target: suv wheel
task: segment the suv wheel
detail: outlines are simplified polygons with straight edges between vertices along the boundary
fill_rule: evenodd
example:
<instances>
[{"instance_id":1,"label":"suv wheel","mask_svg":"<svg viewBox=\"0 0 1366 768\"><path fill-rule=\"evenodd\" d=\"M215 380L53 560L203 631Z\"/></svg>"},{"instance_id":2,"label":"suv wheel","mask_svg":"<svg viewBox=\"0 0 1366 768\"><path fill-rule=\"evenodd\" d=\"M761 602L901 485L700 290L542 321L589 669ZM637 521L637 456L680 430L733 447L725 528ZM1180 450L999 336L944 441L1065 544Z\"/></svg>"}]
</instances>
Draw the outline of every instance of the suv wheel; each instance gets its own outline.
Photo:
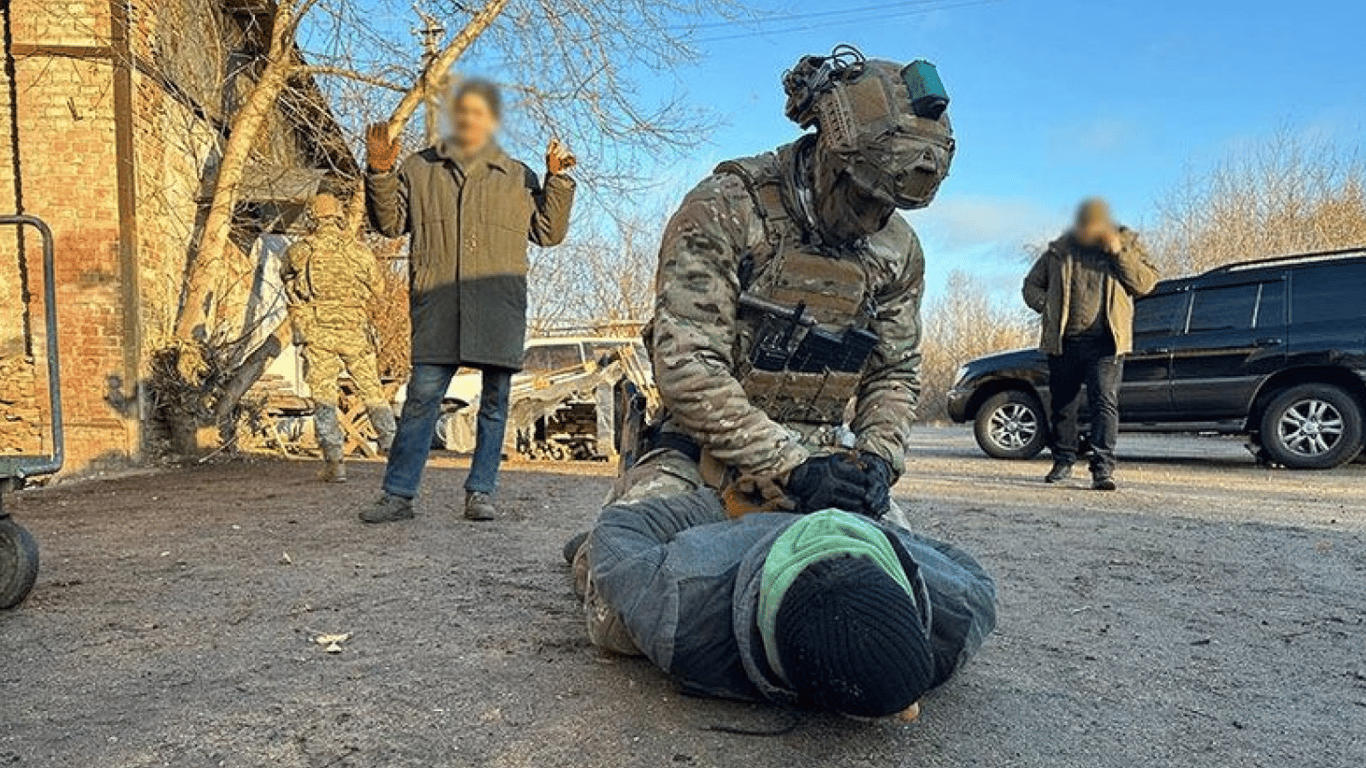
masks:
<instances>
[{"instance_id":1,"label":"suv wheel","mask_svg":"<svg viewBox=\"0 0 1366 768\"><path fill-rule=\"evenodd\" d=\"M1351 461L1362 449L1363 431L1361 406L1352 395L1339 387L1327 384L1302 384L1286 390L1272 399L1261 418L1261 442L1271 461L1293 469L1331 469Z\"/></svg>"},{"instance_id":2,"label":"suv wheel","mask_svg":"<svg viewBox=\"0 0 1366 768\"><path fill-rule=\"evenodd\" d=\"M1021 460L1031 459L1040 453L1047 443L1047 424L1042 405L1038 398L1027 392L1016 390L1008 390L988 398L977 411L974 423L974 433L977 443L986 454L996 459Z\"/></svg>"}]
</instances>

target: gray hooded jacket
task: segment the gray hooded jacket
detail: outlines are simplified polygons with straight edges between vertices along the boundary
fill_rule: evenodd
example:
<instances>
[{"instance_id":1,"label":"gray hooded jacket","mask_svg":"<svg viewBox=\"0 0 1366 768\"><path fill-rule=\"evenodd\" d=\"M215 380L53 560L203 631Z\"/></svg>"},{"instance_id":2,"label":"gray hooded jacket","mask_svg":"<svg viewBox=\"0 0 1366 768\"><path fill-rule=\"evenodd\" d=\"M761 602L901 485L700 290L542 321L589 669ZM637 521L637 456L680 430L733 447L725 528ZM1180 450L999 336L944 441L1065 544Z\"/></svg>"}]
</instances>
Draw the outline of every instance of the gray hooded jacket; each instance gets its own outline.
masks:
<instances>
[{"instance_id":1,"label":"gray hooded jacket","mask_svg":"<svg viewBox=\"0 0 1366 768\"><path fill-rule=\"evenodd\" d=\"M736 520L727 519L720 498L710 489L694 493L605 508L591 534L590 569L599 597L619 614L634 644L656 665L676 678L689 693L749 700L762 698L793 705L797 699L768 665L756 621L763 564L774 541L800 516L786 513L755 513ZM980 646L995 624L995 589L993 581L972 557L951 545L886 525L879 525L893 543L919 598L921 616L928 626L934 658L936 687L949 679Z\"/></svg>"}]
</instances>

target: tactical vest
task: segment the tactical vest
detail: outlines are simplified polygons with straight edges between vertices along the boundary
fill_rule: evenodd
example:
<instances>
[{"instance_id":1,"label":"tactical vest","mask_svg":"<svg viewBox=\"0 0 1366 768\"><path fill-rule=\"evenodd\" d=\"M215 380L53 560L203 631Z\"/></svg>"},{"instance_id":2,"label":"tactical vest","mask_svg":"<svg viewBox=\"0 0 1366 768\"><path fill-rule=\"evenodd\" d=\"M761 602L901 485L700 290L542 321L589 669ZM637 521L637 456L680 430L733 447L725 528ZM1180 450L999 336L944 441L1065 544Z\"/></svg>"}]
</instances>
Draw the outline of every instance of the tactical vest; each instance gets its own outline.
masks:
<instances>
[{"instance_id":1,"label":"tactical vest","mask_svg":"<svg viewBox=\"0 0 1366 768\"><path fill-rule=\"evenodd\" d=\"M357 312L363 312L370 298L368 285L365 280L369 267L360 256L367 256L355 242L349 241L344 233L321 230L302 241L307 248L307 255L302 264L298 264L295 289L296 296L306 304L313 314L313 322L322 324L352 322Z\"/></svg>"},{"instance_id":2,"label":"tactical vest","mask_svg":"<svg viewBox=\"0 0 1366 768\"><path fill-rule=\"evenodd\" d=\"M855 395L877 339L870 329L875 310L868 274L856 254L833 255L810 244L805 227L794 216L785 198L783 157L770 155L723 162L715 171L738 176L752 196L765 231L765 242L743 258L740 277L742 295L738 309L733 357L738 368L736 374L750 401L777 422L798 425L837 425L843 423L847 406Z\"/></svg>"}]
</instances>

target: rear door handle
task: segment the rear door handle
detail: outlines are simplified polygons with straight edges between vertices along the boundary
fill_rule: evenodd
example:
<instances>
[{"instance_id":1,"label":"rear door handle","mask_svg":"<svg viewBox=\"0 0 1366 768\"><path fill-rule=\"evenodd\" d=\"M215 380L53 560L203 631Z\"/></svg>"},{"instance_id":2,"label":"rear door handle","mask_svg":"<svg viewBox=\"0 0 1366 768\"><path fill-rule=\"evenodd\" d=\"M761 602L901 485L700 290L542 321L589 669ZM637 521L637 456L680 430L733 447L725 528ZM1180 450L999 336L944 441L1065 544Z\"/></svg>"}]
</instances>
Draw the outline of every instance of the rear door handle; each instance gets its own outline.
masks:
<instances>
[{"instance_id":1,"label":"rear door handle","mask_svg":"<svg viewBox=\"0 0 1366 768\"><path fill-rule=\"evenodd\" d=\"M1264 347L1277 346L1283 344L1283 340L1281 338L1271 337L1265 337L1254 340L1254 346L1259 347Z\"/></svg>"},{"instance_id":2,"label":"rear door handle","mask_svg":"<svg viewBox=\"0 0 1366 768\"><path fill-rule=\"evenodd\" d=\"M1172 352L1171 348L1160 347L1156 348L1138 350L1138 354L1153 355L1166 355Z\"/></svg>"}]
</instances>

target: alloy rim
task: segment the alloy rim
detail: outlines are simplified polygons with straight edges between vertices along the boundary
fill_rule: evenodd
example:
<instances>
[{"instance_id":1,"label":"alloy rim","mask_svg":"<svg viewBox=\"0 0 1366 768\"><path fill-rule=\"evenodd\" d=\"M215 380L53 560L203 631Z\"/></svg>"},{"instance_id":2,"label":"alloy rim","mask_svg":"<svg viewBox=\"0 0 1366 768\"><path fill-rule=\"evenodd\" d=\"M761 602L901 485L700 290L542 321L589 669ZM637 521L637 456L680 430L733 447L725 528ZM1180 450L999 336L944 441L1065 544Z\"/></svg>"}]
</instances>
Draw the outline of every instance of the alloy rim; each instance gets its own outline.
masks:
<instances>
[{"instance_id":1,"label":"alloy rim","mask_svg":"<svg viewBox=\"0 0 1366 768\"><path fill-rule=\"evenodd\" d=\"M1019 403L1008 403L999 407L991 416L989 422L989 433L996 444L1007 450L1017 450L1025 448L1034 440L1039 431L1039 420L1033 409Z\"/></svg>"},{"instance_id":2,"label":"alloy rim","mask_svg":"<svg viewBox=\"0 0 1366 768\"><path fill-rule=\"evenodd\" d=\"M1278 435L1282 444L1293 454L1308 457L1320 456L1332 450L1341 439L1344 431L1344 420L1341 413L1333 404L1323 400L1312 398L1298 401L1285 410L1278 424Z\"/></svg>"}]
</instances>

